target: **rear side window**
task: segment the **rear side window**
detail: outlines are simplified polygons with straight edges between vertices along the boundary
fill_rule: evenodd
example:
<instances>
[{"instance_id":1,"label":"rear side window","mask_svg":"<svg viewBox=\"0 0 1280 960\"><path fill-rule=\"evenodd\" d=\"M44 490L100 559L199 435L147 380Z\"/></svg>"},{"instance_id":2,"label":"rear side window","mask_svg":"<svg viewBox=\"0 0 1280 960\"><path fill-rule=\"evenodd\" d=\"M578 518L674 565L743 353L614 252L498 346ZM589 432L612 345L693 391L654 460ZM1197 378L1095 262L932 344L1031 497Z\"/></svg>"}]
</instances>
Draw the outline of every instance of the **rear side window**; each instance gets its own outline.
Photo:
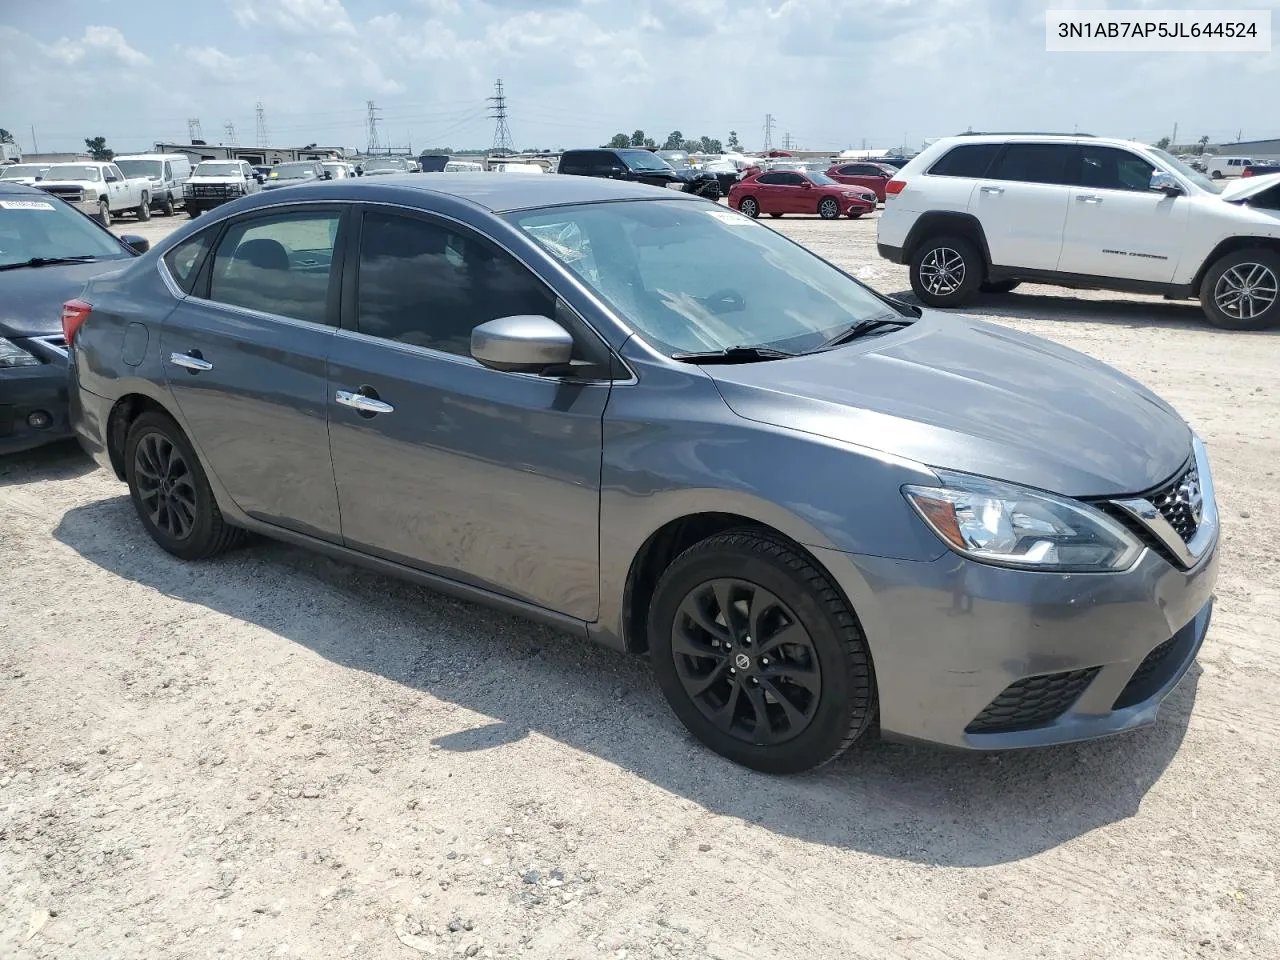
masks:
<instances>
[{"instance_id":1,"label":"rear side window","mask_svg":"<svg viewBox=\"0 0 1280 960\"><path fill-rule=\"evenodd\" d=\"M941 176L979 178L984 176L991 163L1002 148L1002 144L967 144L954 147L934 164L928 171L928 175Z\"/></svg>"},{"instance_id":2,"label":"rear side window","mask_svg":"<svg viewBox=\"0 0 1280 960\"><path fill-rule=\"evenodd\" d=\"M1053 144L1012 144L1005 149L987 176L992 179L1045 184L1067 184L1067 166L1073 150L1072 146Z\"/></svg>"},{"instance_id":3,"label":"rear side window","mask_svg":"<svg viewBox=\"0 0 1280 960\"><path fill-rule=\"evenodd\" d=\"M163 261L171 276L184 293L190 294L201 266L212 242L216 229L202 231L180 242L163 256Z\"/></svg>"},{"instance_id":4,"label":"rear side window","mask_svg":"<svg viewBox=\"0 0 1280 960\"><path fill-rule=\"evenodd\" d=\"M341 214L333 211L305 211L242 220L230 226L215 253L209 298L215 301L275 315L323 324L327 323L330 280L334 252Z\"/></svg>"},{"instance_id":5,"label":"rear side window","mask_svg":"<svg viewBox=\"0 0 1280 960\"><path fill-rule=\"evenodd\" d=\"M558 168L560 173L569 174L581 174L586 172L587 160L589 155L583 152L570 152L563 154Z\"/></svg>"}]
</instances>

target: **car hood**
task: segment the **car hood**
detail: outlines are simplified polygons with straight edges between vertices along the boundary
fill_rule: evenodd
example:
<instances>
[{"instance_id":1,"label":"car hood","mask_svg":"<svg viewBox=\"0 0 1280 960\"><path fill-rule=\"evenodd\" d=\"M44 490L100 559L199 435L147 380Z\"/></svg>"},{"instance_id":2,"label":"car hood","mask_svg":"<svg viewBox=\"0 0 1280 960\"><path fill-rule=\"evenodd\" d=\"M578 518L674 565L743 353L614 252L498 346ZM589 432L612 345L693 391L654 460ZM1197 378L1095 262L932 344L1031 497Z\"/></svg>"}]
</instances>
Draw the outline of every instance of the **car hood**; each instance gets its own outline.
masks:
<instances>
[{"instance_id":1,"label":"car hood","mask_svg":"<svg viewBox=\"0 0 1280 960\"><path fill-rule=\"evenodd\" d=\"M1275 186L1280 183L1280 167L1273 173L1259 174L1234 180L1227 184L1218 196L1224 200L1239 200L1247 198Z\"/></svg>"},{"instance_id":2,"label":"car hood","mask_svg":"<svg viewBox=\"0 0 1280 960\"><path fill-rule=\"evenodd\" d=\"M873 337L828 351L779 361L705 366L731 410L743 418L851 443L934 467L963 471L1078 497L1142 493L1176 473L1191 453L1191 430L1173 408L1136 381L1083 354L997 325L928 313L906 330Z\"/></svg>"},{"instance_id":3,"label":"car hood","mask_svg":"<svg viewBox=\"0 0 1280 960\"><path fill-rule=\"evenodd\" d=\"M226 184L247 182L240 177L232 175L226 176L193 176L184 182L192 184Z\"/></svg>"},{"instance_id":4,"label":"car hood","mask_svg":"<svg viewBox=\"0 0 1280 960\"><path fill-rule=\"evenodd\" d=\"M320 182L320 178L311 177L307 178L288 178L272 180L266 180L262 185L263 189L267 190L310 183Z\"/></svg>"},{"instance_id":5,"label":"car hood","mask_svg":"<svg viewBox=\"0 0 1280 960\"><path fill-rule=\"evenodd\" d=\"M47 336L61 334L61 308L63 303L79 294L89 279L119 269L133 258L13 269L0 272L0 336Z\"/></svg>"},{"instance_id":6,"label":"car hood","mask_svg":"<svg viewBox=\"0 0 1280 960\"><path fill-rule=\"evenodd\" d=\"M364 176L390 175L403 174L408 172L408 171L396 169L375 169L373 170L365 169Z\"/></svg>"},{"instance_id":7,"label":"car hood","mask_svg":"<svg viewBox=\"0 0 1280 960\"><path fill-rule=\"evenodd\" d=\"M51 186L76 186L82 188L94 188L103 183L101 181L56 179L52 178L45 178L33 184L38 187L43 188Z\"/></svg>"}]
</instances>

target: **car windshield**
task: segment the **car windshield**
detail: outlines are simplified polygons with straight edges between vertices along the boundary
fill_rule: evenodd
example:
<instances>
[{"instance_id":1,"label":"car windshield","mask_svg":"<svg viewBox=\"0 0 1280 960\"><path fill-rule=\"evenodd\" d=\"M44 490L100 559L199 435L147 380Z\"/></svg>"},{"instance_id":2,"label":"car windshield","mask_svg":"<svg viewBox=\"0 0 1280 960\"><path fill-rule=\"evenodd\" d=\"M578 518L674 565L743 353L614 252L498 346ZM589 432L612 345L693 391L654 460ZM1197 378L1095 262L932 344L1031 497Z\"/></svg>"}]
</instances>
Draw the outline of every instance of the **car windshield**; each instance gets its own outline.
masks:
<instances>
[{"instance_id":1,"label":"car windshield","mask_svg":"<svg viewBox=\"0 0 1280 960\"><path fill-rule=\"evenodd\" d=\"M1160 148L1150 148L1153 154L1183 177L1202 189L1215 194L1221 194L1224 185L1214 181Z\"/></svg>"},{"instance_id":2,"label":"car windshield","mask_svg":"<svg viewBox=\"0 0 1280 960\"><path fill-rule=\"evenodd\" d=\"M807 175L816 185L833 185L838 183L824 173L813 171L807 171Z\"/></svg>"},{"instance_id":3,"label":"car windshield","mask_svg":"<svg viewBox=\"0 0 1280 960\"><path fill-rule=\"evenodd\" d=\"M35 259L67 258L122 259L129 256L112 236L87 217L58 199L5 194L0 196L0 267L23 263Z\"/></svg>"},{"instance_id":4,"label":"car windshield","mask_svg":"<svg viewBox=\"0 0 1280 960\"><path fill-rule=\"evenodd\" d=\"M312 178L316 177L316 170L314 165L309 163L285 163L274 166L269 176L273 179L289 179Z\"/></svg>"},{"instance_id":5,"label":"car windshield","mask_svg":"<svg viewBox=\"0 0 1280 960\"><path fill-rule=\"evenodd\" d=\"M366 172L373 170L405 170L405 165L402 161L391 159L369 160L365 165Z\"/></svg>"},{"instance_id":6,"label":"car windshield","mask_svg":"<svg viewBox=\"0 0 1280 960\"><path fill-rule=\"evenodd\" d=\"M201 162L193 172L193 176L202 177L217 177L242 176L242 170L239 164L222 162Z\"/></svg>"},{"instance_id":7,"label":"car windshield","mask_svg":"<svg viewBox=\"0 0 1280 960\"><path fill-rule=\"evenodd\" d=\"M101 180L101 173L99 167L80 164L55 164L50 166L44 175L45 180L54 180L97 181Z\"/></svg>"},{"instance_id":8,"label":"car windshield","mask_svg":"<svg viewBox=\"0 0 1280 960\"><path fill-rule=\"evenodd\" d=\"M728 209L707 203L674 200L636 201L580 205L510 213L507 218L578 275L645 339L668 354L757 346L795 352L814 349L860 320L897 315L886 303L848 275L773 230Z\"/></svg>"},{"instance_id":9,"label":"car windshield","mask_svg":"<svg viewBox=\"0 0 1280 960\"><path fill-rule=\"evenodd\" d=\"M332 174L334 178L338 178L345 177L347 174L346 168L340 164L326 164L322 166L324 170Z\"/></svg>"},{"instance_id":10,"label":"car windshield","mask_svg":"<svg viewBox=\"0 0 1280 960\"><path fill-rule=\"evenodd\" d=\"M655 155L660 157L675 169L687 168L691 165L687 154L681 153L671 153L661 152Z\"/></svg>"},{"instance_id":11,"label":"car windshield","mask_svg":"<svg viewBox=\"0 0 1280 960\"><path fill-rule=\"evenodd\" d=\"M0 168L0 179L12 179L31 178L42 176L49 167L42 165L18 164Z\"/></svg>"},{"instance_id":12,"label":"car windshield","mask_svg":"<svg viewBox=\"0 0 1280 960\"><path fill-rule=\"evenodd\" d=\"M651 151L643 150L636 150L632 151L619 151L619 156L631 171L667 171L673 168L664 159Z\"/></svg>"},{"instance_id":13,"label":"car windshield","mask_svg":"<svg viewBox=\"0 0 1280 960\"><path fill-rule=\"evenodd\" d=\"M129 160L115 160L116 164L126 177L152 177L159 178L163 176L163 162L159 160L147 160L141 159Z\"/></svg>"}]
</instances>

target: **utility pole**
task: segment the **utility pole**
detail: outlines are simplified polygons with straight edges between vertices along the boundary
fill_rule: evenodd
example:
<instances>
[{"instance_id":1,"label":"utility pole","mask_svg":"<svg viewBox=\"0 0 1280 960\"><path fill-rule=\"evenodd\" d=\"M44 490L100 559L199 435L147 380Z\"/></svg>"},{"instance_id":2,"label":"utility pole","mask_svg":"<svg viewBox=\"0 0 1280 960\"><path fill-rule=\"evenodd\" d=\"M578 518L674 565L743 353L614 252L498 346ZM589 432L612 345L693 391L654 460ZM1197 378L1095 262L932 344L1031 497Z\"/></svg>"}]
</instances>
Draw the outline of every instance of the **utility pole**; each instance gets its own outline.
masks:
<instances>
[{"instance_id":1,"label":"utility pole","mask_svg":"<svg viewBox=\"0 0 1280 960\"><path fill-rule=\"evenodd\" d=\"M197 116L197 118L189 118L187 122L188 124L189 137L192 142L203 139L200 120Z\"/></svg>"},{"instance_id":2,"label":"utility pole","mask_svg":"<svg viewBox=\"0 0 1280 960\"><path fill-rule=\"evenodd\" d=\"M31 125L31 132L33 148L32 153L38 153L38 144L36 139L36 135L34 125Z\"/></svg>"},{"instance_id":3,"label":"utility pole","mask_svg":"<svg viewBox=\"0 0 1280 960\"><path fill-rule=\"evenodd\" d=\"M1242 129L1237 130L1237 135L1234 142L1240 142L1242 137Z\"/></svg>"},{"instance_id":4,"label":"utility pole","mask_svg":"<svg viewBox=\"0 0 1280 960\"><path fill-rule=\"evenodd\" d=\"M495 95L486 99L494 105L490 108L489 117L495 120L495 129L492 147L492 152L502 155L513 153L513 147L511 135L507 121L507 113L506 100L503 90L502 81L499 77L495 84Z\"/></svg>"},{"instance_id":5,"label":"utility pole","mask_svg":"<svg viewBox=\"0 0 1280 960\"><path fill-rule=\"evenodd\" d=\"M1174 122L1173 131L1172 137L1170 141L1170 147L1172 148L1176 146L1177 142L1177 137L1178 123Z\"/></svg>"},{"instance_id":6,"label":"utility pole","mask_svg":"<svg viewBox=\"0 0 1280 960\"><path fill-rule=\"evenodd\" d=\"M264 105L262 101L257 101L256 106L256 134L257 146L264 147L268 145L268 135L265 117Z\"/></svg>"},{"instance_id":7,"label":"utility pole","mask_svg":"<svg viewBox=\"0 0 1280 960\"><path fill-rule=\"evenodd\" d=\"M772 148L772 132L774 124L774 120L772 114L766 114L764 126L764 139L763 152L767 154Z\"/></svg>"},{"instance_id":8,"label":"utility pole","mask_svg":"<svg viewBox=\"0 0 1280 960\"><path fill-rule=\"evenodd\" d=\"M238 147L238 141L233 121L227 121L224 126L225 133L227 138L228 144L233 147Z\"/></svg>"},{"instance_id":9,"label":"utility pole","mask_svg":"<svg viewBox=\"0 0 1280 960\"><path fill-rule=\"evenodd\" d=\"M371 100L367 102L367 126L368 132L367 155L373 155L378 148L379 144L377 127L378 115L376 106L374 101Z\"/></svg>"}]
</instances>

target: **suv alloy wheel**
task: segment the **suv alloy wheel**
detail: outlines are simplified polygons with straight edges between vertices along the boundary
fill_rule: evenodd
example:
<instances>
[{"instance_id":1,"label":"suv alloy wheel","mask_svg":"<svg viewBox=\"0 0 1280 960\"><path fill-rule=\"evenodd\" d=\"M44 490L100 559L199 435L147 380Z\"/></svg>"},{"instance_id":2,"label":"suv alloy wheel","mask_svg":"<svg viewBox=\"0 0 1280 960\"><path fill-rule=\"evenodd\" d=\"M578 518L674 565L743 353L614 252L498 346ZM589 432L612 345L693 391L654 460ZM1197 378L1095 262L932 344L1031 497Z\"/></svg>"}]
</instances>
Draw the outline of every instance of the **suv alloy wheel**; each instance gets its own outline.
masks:
<instances>
[{"instance_id":1,"label":"suv alloy wheel","mask_svg":"<svg viewBox=\"0 0 1280 960\"><path fill-rule=\"evenodd\" d=\"M984 267L978 248L966 238L957 236L939 236L922 241L912 254L910 262L910 280L913 292L922 303L935 307L952 307L961 306L971 301L981 286Z\"/></svg>"}]
</instances>

